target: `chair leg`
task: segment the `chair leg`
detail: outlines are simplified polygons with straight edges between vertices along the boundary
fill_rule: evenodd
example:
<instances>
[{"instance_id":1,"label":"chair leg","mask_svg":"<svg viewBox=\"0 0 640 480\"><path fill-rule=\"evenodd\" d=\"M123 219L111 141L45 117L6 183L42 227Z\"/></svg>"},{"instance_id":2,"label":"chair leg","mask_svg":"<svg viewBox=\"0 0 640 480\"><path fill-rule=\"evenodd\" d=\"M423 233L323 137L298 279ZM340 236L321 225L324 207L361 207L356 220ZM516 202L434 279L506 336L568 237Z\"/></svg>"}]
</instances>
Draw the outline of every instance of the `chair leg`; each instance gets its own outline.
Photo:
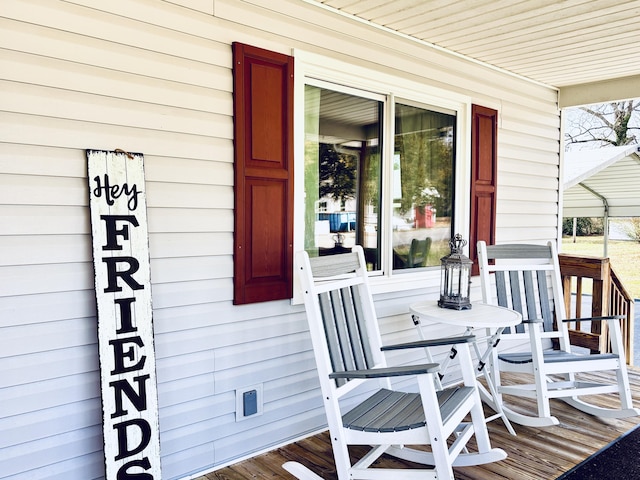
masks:
<instances>
[{"instance_id":1,"label":"chair leg","mask_svg":"<svg viewBox=\"0 0 640 480\"><path fill-rule=\"evenodd\" d=\"M442 418L439 409L429 411L427 403L434 405L438 405L438 401L435 388L434 383L431 379L425 376L418 376L418 382L419 390L422 398L426 414L427 429L429 433L431 449L433 456L438 480L454 480L452 465L452 460L450 455L446 436L442 427Z\"/></svg>"}]
</instances>

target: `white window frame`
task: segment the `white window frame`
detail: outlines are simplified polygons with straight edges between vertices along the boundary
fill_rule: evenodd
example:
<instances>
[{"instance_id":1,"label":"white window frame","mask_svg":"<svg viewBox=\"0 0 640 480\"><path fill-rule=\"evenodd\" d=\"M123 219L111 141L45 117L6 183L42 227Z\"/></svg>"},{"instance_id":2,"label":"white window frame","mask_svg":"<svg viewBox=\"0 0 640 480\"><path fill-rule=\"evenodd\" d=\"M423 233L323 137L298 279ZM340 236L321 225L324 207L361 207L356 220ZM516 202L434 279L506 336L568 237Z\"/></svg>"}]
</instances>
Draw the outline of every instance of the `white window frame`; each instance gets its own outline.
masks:
<instances>
[{"instance_id":1,"label":"white window frame","mask_svg":"<svg viewBox=\"0 0 640 480\"><path fill-rule=\"evenodd\" d=\"M341 86L340 91L358 90L371 93L374 97L381 95L385 98L383 142L383 161L382 184L382 227L383 231L381 248L383 252L391 251L392 238L391 219L392 213L387 201L392 197L392 162L388 161L394 154L393 130L387 126L394 124L394 103L406 101L429 108L431 106L456 112L456 146L454 224L454 233L461 233L465 239L469 238L470 213L471 127L471 97L432 86L427 81L423 83L391 73L389 69L375 69L352 64L306 51L295 50L293 54L295 61L294 96L294 157L296 161L294 168L294 252L304 248L304 170L301 166L304 155L304 125L305 85L309 79ZM383 253L382 273L378 272L371 276L371 290L375 293L415 290L416 286L439 289L440 273L437 268L423 269L413 272L392 273L390 255ZM294 300L300 296L299 287L296 282L294 286Z\"/></svg>"}]
</instances>

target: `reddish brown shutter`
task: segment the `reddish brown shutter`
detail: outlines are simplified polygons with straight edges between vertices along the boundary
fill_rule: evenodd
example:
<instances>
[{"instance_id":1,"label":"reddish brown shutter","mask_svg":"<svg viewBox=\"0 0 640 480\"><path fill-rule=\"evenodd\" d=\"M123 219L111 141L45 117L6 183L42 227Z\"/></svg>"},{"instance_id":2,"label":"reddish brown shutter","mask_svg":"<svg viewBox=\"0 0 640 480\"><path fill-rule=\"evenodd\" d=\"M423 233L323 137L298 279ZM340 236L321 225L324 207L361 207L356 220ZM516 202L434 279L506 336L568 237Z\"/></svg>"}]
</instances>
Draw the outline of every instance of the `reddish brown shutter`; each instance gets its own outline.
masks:
<instances>
[{"instance_id":1,"label":"reddish brown shutter","mask_svg":"<svg viewBox=\"0 0 640 480\"><path fill-rule=\"evenodd\" d=\"M472 123L471 136L472 142L471 193L470 257L474 262L472 271L475 276L479 273L476 242L483 239L488 244L495 244L496 216L497 159L497 125L498 111L473 104L472 109Z\"/></svg>"},{"instance_id":2,"label":"reddish brown shutter","mask_svg":"<svg viewBox=\"0 0 640 480\"><path fill-rule=\"evenodd\" d=\"M293 57L234 42L233 46L234 64L235 209L234 248L234 304L244 304L292 297L293 250Z\"/></svg>"}]
</instances>

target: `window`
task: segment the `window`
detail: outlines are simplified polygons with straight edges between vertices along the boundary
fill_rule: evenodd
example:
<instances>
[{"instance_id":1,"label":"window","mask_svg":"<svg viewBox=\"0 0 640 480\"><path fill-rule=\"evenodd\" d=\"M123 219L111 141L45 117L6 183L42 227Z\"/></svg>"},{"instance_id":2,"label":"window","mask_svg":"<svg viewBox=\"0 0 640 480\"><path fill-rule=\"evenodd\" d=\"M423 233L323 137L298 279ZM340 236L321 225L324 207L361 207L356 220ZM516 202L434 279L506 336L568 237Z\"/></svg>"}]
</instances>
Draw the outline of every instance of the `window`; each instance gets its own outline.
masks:
<instances>
[{"instance_id":1,"label":"window","mask_svg":"<svg viewBox=\"0 0 640 480\"><path fill-rule=\"evenodd\" d=\"M470 239L470 257L475 258L475 240L495 240L498 111L473 105L468 97L379 71L375 71L306 52L296 52L295 80L293 57L234 42L235 205L234 210L234 304L293 298L293 250L304 248L316 255L329 255L350 249L356 243L363 245L372 274L385 277L390 281L375 283L380 292L416 288L416 273L425 286L436 286L440 277L431 267L438 266L440 257L448 252L448 241L455 232Z\"/></svg>"},{"instance_id":2,"label":"window","mask_svg":"<svg viewBox=\"0 0 640 480\"><path fill-rule=\"evenodd\" d=\"M457 111L411 100L396 100L392 94L381 94L308 78L304 87L304 247L312 255L329 255L348 251L355 243L363 246L369 270L392 276L440 265L440 258L449 252L448 243L453 234L456 212L454 207Z\"/></svg>"}]
</instances>

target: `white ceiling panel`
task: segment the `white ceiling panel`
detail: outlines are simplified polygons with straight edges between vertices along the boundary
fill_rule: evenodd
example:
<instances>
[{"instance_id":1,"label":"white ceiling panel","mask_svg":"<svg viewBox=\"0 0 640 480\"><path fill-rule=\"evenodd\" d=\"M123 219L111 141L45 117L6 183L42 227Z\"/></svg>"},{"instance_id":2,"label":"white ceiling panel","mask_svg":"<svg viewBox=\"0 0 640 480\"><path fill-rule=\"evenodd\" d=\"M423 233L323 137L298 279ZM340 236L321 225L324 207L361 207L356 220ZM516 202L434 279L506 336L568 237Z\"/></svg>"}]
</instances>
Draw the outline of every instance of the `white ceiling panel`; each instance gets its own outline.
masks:
<instances>
[{"instance_id":1,"label":"white ceiling panel","mask_svg":"<svg viewBox=\"0 0 640 480\"><path fill-rule=\"evenodd\" d=\"M469 0L461 1L439 0L305 0L312 4L322 4L326 7L416 39L428 44L449 50L543 84L558 88L638 76L638 96L640 96L640 35L637 30L640 19L640 0Z\"/></svg>"}]
</instances>

